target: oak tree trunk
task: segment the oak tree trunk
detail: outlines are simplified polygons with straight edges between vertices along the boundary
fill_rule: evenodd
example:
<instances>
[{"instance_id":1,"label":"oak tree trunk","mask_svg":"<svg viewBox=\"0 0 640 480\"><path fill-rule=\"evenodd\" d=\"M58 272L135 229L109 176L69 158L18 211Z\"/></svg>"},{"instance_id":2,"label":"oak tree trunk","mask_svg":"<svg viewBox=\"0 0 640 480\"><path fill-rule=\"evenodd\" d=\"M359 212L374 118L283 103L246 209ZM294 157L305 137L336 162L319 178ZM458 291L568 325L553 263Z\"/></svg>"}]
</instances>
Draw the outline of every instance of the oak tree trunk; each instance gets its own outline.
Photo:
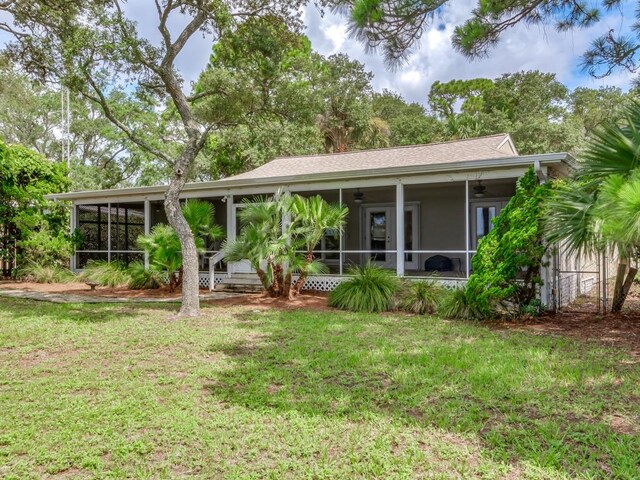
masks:
<instances>
[{"instance_id":1,"label":"oak tree trunk","mask_svg":"<svg viewBox=\"0 0 640 480\"><path fill-rule=\"evenodd\" d=\"M164 206L168 222L175 231L181 243L183 277L182 282L182 304L178 316L194 317L199 315L199 271L198 254L193 234L182 212L180 201L180 193L186 181L186 170L197 153L196 146L190 143L185 148L175 165L174 172L165 194Z\"/></svg>"}]
</instances>

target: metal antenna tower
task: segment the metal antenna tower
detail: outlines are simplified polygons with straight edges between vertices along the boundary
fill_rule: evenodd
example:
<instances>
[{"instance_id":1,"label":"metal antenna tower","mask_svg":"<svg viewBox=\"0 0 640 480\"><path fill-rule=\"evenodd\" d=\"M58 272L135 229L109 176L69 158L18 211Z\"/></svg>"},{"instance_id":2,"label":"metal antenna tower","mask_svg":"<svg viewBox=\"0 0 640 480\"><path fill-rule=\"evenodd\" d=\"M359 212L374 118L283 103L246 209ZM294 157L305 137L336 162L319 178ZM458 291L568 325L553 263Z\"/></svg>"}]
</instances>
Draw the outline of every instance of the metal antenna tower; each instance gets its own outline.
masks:
<instances>
[{"instance_id":1,"label":"metal antenna tower","mask_svg":"<svg viewBox=\"0 0 640 480\"><path fill-rule=\"evenodd\" d=\"M62 157L62 161L67 163L68 168L71 169L71 137L70 133L71 121L71 117L70 94L68 88L64 87L61 87L61 129L62 139L61 143Z\"/></svg>"}]
</instances>

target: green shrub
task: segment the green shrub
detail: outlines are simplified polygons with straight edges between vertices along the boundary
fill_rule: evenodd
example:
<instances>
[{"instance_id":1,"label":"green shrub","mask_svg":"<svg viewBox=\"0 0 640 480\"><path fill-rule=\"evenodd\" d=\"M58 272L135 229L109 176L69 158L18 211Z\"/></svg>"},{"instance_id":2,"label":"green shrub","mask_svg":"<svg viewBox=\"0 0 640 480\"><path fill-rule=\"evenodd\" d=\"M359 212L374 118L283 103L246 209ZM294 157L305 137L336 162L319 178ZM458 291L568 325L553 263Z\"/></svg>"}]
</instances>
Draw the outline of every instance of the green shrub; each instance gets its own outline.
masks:
<instances>
[{"instance_id":1,"label":"green shrub","mask_svg":"<svg viewBox=\"0 0 640 480\"><path fill-rule=\"evenodd\" d=\"M437 313L442 317L452 319L470 319L470 309L467 300L466 293L464 288L457 288L453 290L444 292L440 299L437 309Z\"/></svg>"},{"instance_id":2,"label":"green shrub","mask_svg":"<svg viewBox=\"0 0 640 480\"><path fill-rule=\"evenodd\" d=\"M73 244L70 235L63 231L59 231L55 236L42 219L41 223L37 228L31 225L32 231L22 224L22 239L17 242L18 247L20 250L19 260L20 264L31 264L48 265L62 267L68 265L69 259L73 253Z\"/></svg>"},{"instance_id":3,"label":"green shrub","mask_svg":"<svg viewBox=\"0 0 640 480\"><path fill-rule=\"evenodd\" d=\"M80 277L82 280L96 283L101 286L114 287L124 286L129 284L131 277L127 270L126 266L120 262L114 261L110 262L104 261L91 261L85 268Z\"/></svg>"},{"instance_id":4,"label":"green shrub","mask_svg":"<svg viewBox=\"0 0 640 480\"><path fill-rule=\"evenodd\" d=\"M436 310L444 289L439 285L431 281L407 281L402 284L398 292L397 308L409 312L422 315L427 314L433 314Z\"/></svg>"},{"instance_id":5,"label":"green shrub","mask_svg":"<svg viewBox=\"0 0 640 480\"><path fill-rule=\"evenodd\" d=\"M531 304L535 298L539 287L543 283L540 274L542 259L546 250L543 235L542 221L544 214L543 201L549 194L553 185L549 183L539 185L535 170L531 168L517 181L516 192L507 205L495 219L492 230L480 241L472 262L473 270L465 288L467 304L475 318L482 319L505 315L511 317L520 315L523 307Z\"/></svg>"},{"instance_id":6,"label":"green shrub","mask_svg":"<svg viewBox=\"0 0 640 480\"><path fill-rule=\"evenodd\" d=\"M363 267L352 267L346 272L354 277L341 283L329 294L329 305L340 309L361 312L377 312L386 311L391 308L392 300L399 286L399 281L393 272L372 264L368 264Z\"/></svg>"},{"instance_id":7,"label":"green shrub","mask_svg":"<svg viewBox=\"0 0 640 480\"><path fill-rule=\"evenodd\" d=\"M57 265L48 265L44 266L33 262L29 262L18 269L16 274L17 278L27 281L39 283L71 283L78 280L76 275L68 269Z\"/></svg>"},{"instance_id":8,"label":"green shrub","mask_svg":"<svg viewBox=\"0 0 640 480\"><path fill-rule=\"evenodd\" d=\"M142 262L137 261L131 263L128 268L127 271L130 277L128 284L128 288L136 290L149 289L156 289L164 284L164 276L163 272L154 267L146 268Z\"/></svg>"}]
</instances>

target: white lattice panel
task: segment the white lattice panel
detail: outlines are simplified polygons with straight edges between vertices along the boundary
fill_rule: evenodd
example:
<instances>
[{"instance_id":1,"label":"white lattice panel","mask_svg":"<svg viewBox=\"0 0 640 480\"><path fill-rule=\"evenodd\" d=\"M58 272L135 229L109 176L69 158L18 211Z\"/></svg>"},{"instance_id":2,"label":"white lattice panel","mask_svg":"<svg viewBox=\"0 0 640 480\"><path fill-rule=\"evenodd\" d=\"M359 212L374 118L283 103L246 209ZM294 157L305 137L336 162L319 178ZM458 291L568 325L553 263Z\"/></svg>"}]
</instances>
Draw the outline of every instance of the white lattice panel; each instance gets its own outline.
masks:
<instances>
[{"instance_id":1,"label":"white lattice panel","mask_svg":"<svg viewBox=\"0 0 640 480\"><path fill-rule=\"evenodd\" d=\"M327 292L332 290L340 283L350 278L349 276L329 275L323 275L321 276L312 276L308 277L303 287L303 290L310 291L322 291ZM445 288L450 290L463 287L466 283L466 279L439 279L429 279L429 281L433 281L440 284ZM199 277L199 284L201 288L209 288L209 274L206 272L200 272ZM226 278L226 273L215 274L215 284L217 285L222 283L223 278ZM405 277L406 279L416 281L423 281L426 279L418 278ZM294 276L294 281L297 280L297 276Z\"/></svg>"},{"instance_id":2,"label":"white lattice panel","mask_svg":"<svg viewBox=\"0 0 640 480\"><path fill-rule=\"evenodd\" d=\"M313 277L308 277L303 287L303 290L320 291L330 291L334 289L337 285L349 277L331 276L311 276Z\"/></svg>"},{"instance_id":3,"label":"white lattice panel","mask_svg":"<svg viewBox=\"0 0 640 480\"><path fill-rule=\"evenodd\" d=\"M201 272L199 274L199 284L201 288L209 288L209 273L203 272L205 273ZM215 274L215 285L217 285L221 283L223 278L227 276L226 272L220 274Z\"/></svg>"}]
</instances>

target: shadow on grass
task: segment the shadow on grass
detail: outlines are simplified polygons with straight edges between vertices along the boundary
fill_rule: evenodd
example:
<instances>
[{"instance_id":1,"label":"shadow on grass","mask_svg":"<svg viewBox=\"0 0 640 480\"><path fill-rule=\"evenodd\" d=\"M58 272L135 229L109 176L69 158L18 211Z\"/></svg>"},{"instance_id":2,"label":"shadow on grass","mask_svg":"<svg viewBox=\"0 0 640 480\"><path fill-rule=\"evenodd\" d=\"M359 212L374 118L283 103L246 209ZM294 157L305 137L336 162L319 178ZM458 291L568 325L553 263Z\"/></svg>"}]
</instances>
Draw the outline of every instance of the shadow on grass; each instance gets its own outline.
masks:
<instances>
[{"instance_id":1,"label":"shadow on grass","mask_svg":"<svg viewBox=\"0 0 640 480\"><path fill-rule=\"evenodd\" d=\"M158 304L123 304L112 303L98 304L61 304L25 299L0 297L0 315L4 314L15 319L25 318L26 319L39 318L61 322L88 323L105 323L119 320L126 316L140 315L145 311L152 310L166 312L177 312L176 305Z\"/></svg>"},{"instance_id":2,"label":"shadow on grass","mask_svg":"<svg viewBox=\"0 0 640 480\"><path fill-rule=\"evenodd\" d=\"M632 478L638 473L640 442L637 432L616 431L607 419L611 414L635 422L639 419L637 385L640 369L633 366L622 367L616 353L560 338L538 337L526 334L492 331L481 326L423 318L301 312L268 312L253 315L239 314L240 325L249 330L245 341L211 344L209 350L223 353L230 358L233 367L212 376L207 387L212 395L224 401L256 410L294 411L305 414L347 418L360 422L382 414L402 423L437 427L450 431L476 434L491 457L503 461L525 461L553 471L603 478L607 477Z\"/></svg>"}]
</instances>

